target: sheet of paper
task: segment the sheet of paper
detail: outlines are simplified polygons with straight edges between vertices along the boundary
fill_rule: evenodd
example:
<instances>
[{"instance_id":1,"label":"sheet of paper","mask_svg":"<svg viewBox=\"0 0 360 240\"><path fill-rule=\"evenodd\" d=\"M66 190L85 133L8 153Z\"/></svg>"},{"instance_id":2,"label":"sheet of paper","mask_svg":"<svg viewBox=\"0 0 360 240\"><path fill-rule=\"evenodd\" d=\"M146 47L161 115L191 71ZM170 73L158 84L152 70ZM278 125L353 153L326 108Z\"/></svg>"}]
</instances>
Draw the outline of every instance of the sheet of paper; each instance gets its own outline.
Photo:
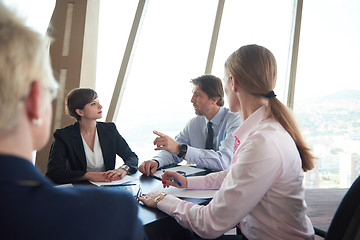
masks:
<instances>
[{"instance_id":1,"label":"sheet of paper","mask_svg":"<svg viewBox=\"0 0 360 240\"><path fill-rule=\"evenodd\" d=\"M73 187L73 184L69 183L70 184L65 184L55 185L55 187Z\"/></svg>"},{"instance_id":2,"label":"sheet of paper","mask_svg":"<svg viewBox=\"0 0 360 240\"><path fill-rule=\"evenodd\" d=\"M123 178L123 179L115 181L109 182L97 182L89 181L93 184L98 186L109 185L118 185L126 183L132 181L138 180L137 178L127 175Z\"/></svg>"},{"instance_id":3,"label":"sheet of paper","mask_svg":"<svg viewBox=\"0 0 360 240\"><path fill-rule=\"evenodd\" d=\"M197 198L204 199L213 198L217 190L204 190L190 189L186 189L176 188L171 186L168 188L163 188L162 186L152 190L154 191L158 191L173 195L177 197L186 198Z\"/></svg>"},{"instance_id":4,"label":"sheet of paper","mask_svg":"<svg viewBox=\"0 0 360 240\"><path fill-rule=\"evenodd\" d=\"M201 172L206 171L206 170L190 166L182 165L174 167L159 170L154 173L154 176L158 178L161 178L163 174L163 170L168 171L172 171L181 173L185 173L186 175L184 176L186 176L197 173Z\"/></svg>"}]
</instances>

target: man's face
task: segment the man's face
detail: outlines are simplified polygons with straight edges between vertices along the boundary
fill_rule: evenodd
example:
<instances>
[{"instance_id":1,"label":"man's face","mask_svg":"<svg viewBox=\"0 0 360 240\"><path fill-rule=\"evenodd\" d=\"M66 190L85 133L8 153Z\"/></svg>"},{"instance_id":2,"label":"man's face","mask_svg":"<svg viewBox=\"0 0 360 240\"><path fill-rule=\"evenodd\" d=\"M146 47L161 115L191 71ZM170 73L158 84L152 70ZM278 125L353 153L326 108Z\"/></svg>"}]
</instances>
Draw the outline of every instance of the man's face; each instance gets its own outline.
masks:
<instances>
[{"instance_id":1,"label":"man's face","mask_svg":"<svg viewBox=\"0 0 360 240\"><path fill-rule=\"evenodd\" d=\"M191 101L193 104L195 111L196 115L202 115L206 116L210 113L214 106L214 100L209 98L207 94L203 91L202 91L198 85L195 85L193 89L193 94L191 100Z\"/></svg>"}]
</instances>

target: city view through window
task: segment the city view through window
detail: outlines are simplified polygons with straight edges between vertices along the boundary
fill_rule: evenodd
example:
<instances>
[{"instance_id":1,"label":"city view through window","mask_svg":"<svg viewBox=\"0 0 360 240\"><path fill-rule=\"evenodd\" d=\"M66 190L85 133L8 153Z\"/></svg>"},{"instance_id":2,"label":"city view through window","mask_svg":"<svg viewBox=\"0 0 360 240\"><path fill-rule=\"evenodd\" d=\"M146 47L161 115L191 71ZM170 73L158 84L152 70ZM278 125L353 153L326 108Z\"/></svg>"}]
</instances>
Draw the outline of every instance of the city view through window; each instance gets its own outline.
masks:
<instances>
[{"instance_id":1,"label":"city view through window","mask_svg":"<svg viewBox=\"0 0 360 240\"><path fill-rule=\"evenodd\" d=\"M305 187L348 187L356 178L360 173L360 90L343 90L323 97L316 98L297 104L295 111L298 122L302 129L302 132L317 158L314 170L310 171L307 175Z\"/></svg>"},{"instance_id":2,"label":"city view through window","mask_svg":"<svg viewBox=\"0 0 360 240\"><path fill-rule=\"evenodd\" d=\"M349 187L360 173L360 79L358 71L360 64L360 14L360 1L343 1L339 0L333 1L320 0L322 1L304 1L300 39L294 110L295 114L303 133L314 153L318 157L315 168L306 175L305 187L325 188L338 187Z\"/></svg>"}]
</instances>

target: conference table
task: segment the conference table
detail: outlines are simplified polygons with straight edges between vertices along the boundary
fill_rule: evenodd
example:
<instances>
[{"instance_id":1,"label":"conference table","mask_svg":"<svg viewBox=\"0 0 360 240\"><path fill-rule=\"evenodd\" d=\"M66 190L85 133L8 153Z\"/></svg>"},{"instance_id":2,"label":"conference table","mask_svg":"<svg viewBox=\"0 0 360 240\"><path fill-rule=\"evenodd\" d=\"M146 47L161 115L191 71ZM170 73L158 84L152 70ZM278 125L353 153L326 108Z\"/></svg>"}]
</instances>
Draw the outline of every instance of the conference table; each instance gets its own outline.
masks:
<instances>
[{"instance_id":1,"label":"conference table","mask_svg":"<svg viewBox=\"0 0 360 240\"><path fill-rule=\"evenodd\" d=\"M176 220L165 213L161 211L156 208L152 208L147 206L140 202L139 201L138 216L141 221L142 221L144 228L149 240L155 239L158 240L167 239L171 239L170 235L171 236L177 235L179 233L183 233L189 230L186 230L177 223ZM140 186L143 194L151 192L155 190L162 190L162 185L161 180L156 178L152 176L147 176L138 171L136 173L129 175L135 179L126 184L136 184L136 189ZM207 198L181 198L187 201L198 204L206 204L211 200ZM205 175L213 171L204 169L202 170L204 171L189 175L194 176ZM74 185L81 184L94 185L87 181L81 181ZM135 190L132 192L135 197L137 190ZM172 165L167 167L168 168L177 166L176 165Z\"/></svg>"},{"instance_id":2,"label":"conference table","mask_svg":"<svg viewBox=\"0 0 360 240\"><path fill-rule=\"evenodd\" d=\"M163 212L155 208L151 208L146 206L139 202L138 217L142 221L144 228L149 240L161 240L170 239L169 236L173 236L180 232L186 231L176 221L176 220ZM325 189L326 193L324 193L319 189L305 189L305 195L307 196L306 200L308 204L308 215L313 222L315 226L320 226L320 228L326 230L342 197L346 193L347 189L339 189L341 190L340 194L336 195L336 201L328 203L326 196L331 189ZM148 193L156 189L159 189L162 185L161 181L151 176L147 176L137 171L136 173L129 175L137 179L131 182L141 186L142 193ZM184 200L198 204L207 204L211 199L183 198ZM194 175L204 175L210 173L210 169ZM313 196L315 191L320 191L320 194ZM328 213L330 209L334 210ZM331 207L328 206L332 203ZM80 183L84 185L84 182ZM88 181L87 184L91 184ZM321 228L325 224L326 226ZM320 200L321 204L318 203ZM321 221L319 222L318 217Z\"/></svg>"}]
</instances>

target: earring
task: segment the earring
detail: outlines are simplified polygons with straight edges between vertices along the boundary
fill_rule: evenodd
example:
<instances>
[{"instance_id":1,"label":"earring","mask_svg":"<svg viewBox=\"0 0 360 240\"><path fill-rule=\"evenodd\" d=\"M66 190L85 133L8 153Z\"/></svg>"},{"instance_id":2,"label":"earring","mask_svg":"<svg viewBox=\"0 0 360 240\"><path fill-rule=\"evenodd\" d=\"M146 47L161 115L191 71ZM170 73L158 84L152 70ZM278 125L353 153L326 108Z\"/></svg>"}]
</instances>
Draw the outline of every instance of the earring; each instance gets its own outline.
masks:
<instances>
[{"instance_id":1,"label":"earring","mask_svg":"<svg viewBox=\"0 0 360 240\"><path fill-rule=\"evenodd\" d=\"M36 118L32 119L32 124L33 124L37 127L41 126L43 121L42 118L34 119Z\"/></svg>"}]
</instances>

